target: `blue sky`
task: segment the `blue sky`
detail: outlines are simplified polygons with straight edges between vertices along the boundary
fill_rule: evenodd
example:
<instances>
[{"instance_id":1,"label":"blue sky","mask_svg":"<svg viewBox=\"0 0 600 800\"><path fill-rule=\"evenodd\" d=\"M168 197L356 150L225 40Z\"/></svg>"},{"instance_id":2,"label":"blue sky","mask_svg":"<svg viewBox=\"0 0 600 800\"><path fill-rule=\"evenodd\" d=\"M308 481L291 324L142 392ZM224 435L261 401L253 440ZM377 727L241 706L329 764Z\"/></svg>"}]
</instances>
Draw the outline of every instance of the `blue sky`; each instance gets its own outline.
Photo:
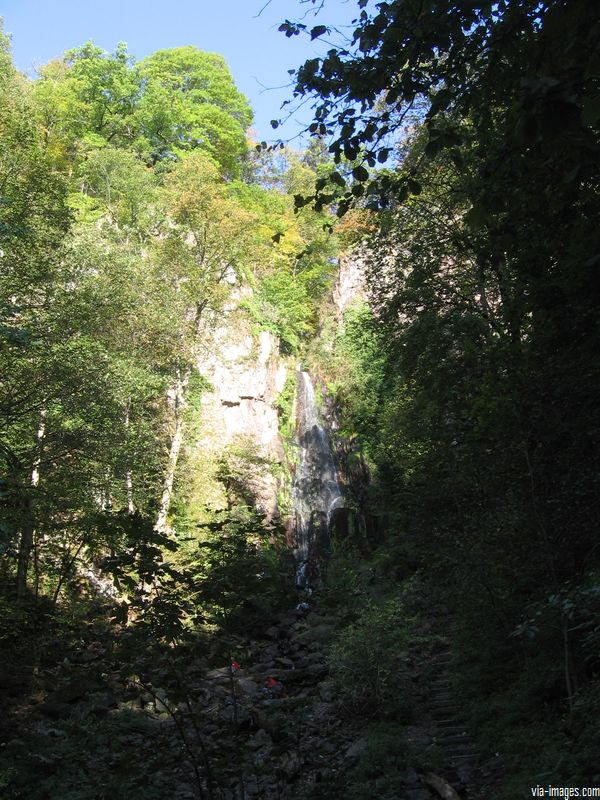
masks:
<instances>
[{"instance_id":1,"label":"blue sky","mask_svg":"<svg viewBox=\"0 0 600 800\"><path fill-rule=\"evenodd\" d=\"M33 76L37 66L90 39L106 50L112 50L119 41L127 42L130 52L139 59L155 50L191 44L208 51L218 52L226 58L238 87L248 97L255 112L254 130L258 139L272 139L275 135L269 124L270 119L278 116L281 102L292 95L289 89L272 89L289 84L287 70L328 49L328 45L311 42L308 37L287 38L276 30L284 18L299 19L312 7L297 0L271 0L261 15L257 16L267 0L178 0L168 3L163 0L33 0L3 0L2 11L5 31L12 34L13 59L19 69ZM347 25L356 14L356 0L328 0L316 23L311 15L305 21L307 25L320 24ZM309 111L305 110L277 133L287 138L299 133L301 120L309 121Z\"/></svg>"}]
</instances>

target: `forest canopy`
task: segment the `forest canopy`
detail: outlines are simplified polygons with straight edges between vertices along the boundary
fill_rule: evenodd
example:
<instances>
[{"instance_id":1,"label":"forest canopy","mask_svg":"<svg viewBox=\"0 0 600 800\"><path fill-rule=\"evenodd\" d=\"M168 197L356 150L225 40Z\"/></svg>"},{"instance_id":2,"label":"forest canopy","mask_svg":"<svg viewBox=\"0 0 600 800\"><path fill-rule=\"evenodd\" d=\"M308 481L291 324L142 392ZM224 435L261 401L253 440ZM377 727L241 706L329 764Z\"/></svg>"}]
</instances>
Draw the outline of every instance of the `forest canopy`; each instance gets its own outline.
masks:
<instances>
[{"instance_id":1,"label":"forest canopy","mask_svg":"<svg viewBox=\"0 0 600 800\"><path fill-rule=\"evenodd\" d=\"M2 558L8 576L15 567L20 595L29 588L34 557L36 590L61 591L76 554L101 545L93 521L100 506L108 512L125 508L157 516L161 529L166 522L183 433L183 411L198 352L236 285L251 283L246 312L257 327L280 334L282 346L295 353L315 324L316 306L331 278L333 245L321 213L293 214L293 184L315 174L299 154L284 150L278 157L288 176L288 185L269 185L268 175L279 169L272 158L258 156L246 138L252 115L247 99L237 90L223 57L190 47L159 51L137 63L122 43L110 54L89 42L41 68L38 79L28 82L11 65L8 39L3 35L2 133L0 147L2 278L2 364L0 440L3 488Z\"/></svg>"}]
</instances>

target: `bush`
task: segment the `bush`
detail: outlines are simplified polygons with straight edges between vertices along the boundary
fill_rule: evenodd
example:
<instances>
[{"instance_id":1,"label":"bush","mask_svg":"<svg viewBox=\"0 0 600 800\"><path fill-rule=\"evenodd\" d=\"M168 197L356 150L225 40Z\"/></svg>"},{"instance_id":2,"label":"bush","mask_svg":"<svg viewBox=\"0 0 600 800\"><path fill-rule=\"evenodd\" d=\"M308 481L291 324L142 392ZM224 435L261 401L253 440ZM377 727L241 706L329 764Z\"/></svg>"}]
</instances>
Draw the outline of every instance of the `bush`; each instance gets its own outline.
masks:
<instances>
[{"instance_id":1,"label":"bush","mask_svg":"<svg viewBox=\"0 0 600 800\"><path fill-rule=\"evenodd\" d=\"M339 634L330 649L329 658L331 673L340 701L347 712L370 718L383 718L389 714L409 713L411 705L407 679L398 657L408 643L409 629L403 603L399 598L393 597L380 604L370 600L359 614L358 619Z\"/></svg>"},{"instance_id":2,"label":"bush","mask_svg":"<svg viewBox=\"0 0 600 800\"><path fill-rule=\"evenodd\" d=\"M369 725L361 742L362 750L357 761L343 776L337 774L322 782L311 786L310 800L329 800L333 797L342 796L348 800L396 800L400 797L405 797L407 772L436 770L440 762L440 754L433 745L423 747L412 744L407 740L401 727L391 722L374 722Z\"/></svg>"}]
</instances>

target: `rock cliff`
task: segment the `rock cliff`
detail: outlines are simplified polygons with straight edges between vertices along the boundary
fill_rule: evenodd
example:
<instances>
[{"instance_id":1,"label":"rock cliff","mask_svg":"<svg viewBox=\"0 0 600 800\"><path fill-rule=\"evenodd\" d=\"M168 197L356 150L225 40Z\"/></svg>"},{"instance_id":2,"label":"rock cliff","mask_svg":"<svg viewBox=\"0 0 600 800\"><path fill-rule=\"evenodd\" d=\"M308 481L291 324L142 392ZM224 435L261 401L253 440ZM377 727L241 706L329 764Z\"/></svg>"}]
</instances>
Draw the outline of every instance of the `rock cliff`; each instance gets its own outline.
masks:
<instances>
[{"instance_id":1,"label":"rock cliff","mask_svg":"<svg viewBox=\"0 0 600 800\"><path fill-rule=\"evenodd\" d=\"M332 292L332 301L335 312L335 317L338 325L343 325L343 315L347 308L361 301L366 299L365 280L365 255L360 248L340 257L338 276Z\"/></svg>"},{"instance_id":2,"label":"rock cliff","mask_svg":"<svg viewBox=\"0 0 600 800\"><path fill-rule=\"evenodd\" d=\"M257 509L271 520L278 517L277 498L284 453L278 425L278 413L275 403L285 384L288 369L279 353L279 342L277 337L269 331L254 332L250 322L237 308L224 315L211 334L211 343L207 350L211 355L199 359L198 370L210 387L202 392L200 433L197 445L208 470L211 463L220 462L222 470L223 464L237 490L256 505Z\"/></svg>"}]
</instances>

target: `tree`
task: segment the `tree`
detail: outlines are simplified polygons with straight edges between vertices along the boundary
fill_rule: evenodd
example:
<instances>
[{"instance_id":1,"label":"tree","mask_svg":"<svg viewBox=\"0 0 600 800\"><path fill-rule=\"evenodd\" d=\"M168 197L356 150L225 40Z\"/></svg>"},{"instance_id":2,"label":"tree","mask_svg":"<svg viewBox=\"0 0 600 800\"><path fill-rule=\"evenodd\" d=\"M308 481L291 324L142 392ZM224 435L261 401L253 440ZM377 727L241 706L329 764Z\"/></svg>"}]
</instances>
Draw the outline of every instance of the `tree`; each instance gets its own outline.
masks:
<instances>
[{"instance_id":1,"label":"tree","mask_svg":"<svg viewBox=\"0 0 600 800\"><path fill-rule=\"evenodd\" d=\"M213 158L228 175L237 174L240 159L246 151L245 131L252 121L252 113L246 99L236 88L224 59L216 54L203 52L192 46L158 51L140 62L138 70L144 85L144 92L136 113L153 160L173 154L179 155L198 148Z\"/></svg>"},{"instance_id":2,"label":"tree","mask_svg":"<svg viewBox=\"0 0 600 800\"><path fill-rule=\"evenodd\" d=\"M2 453L3 506L2 510L3 552L17 563L16 578L19 595L25 596L33 552L37 588L47 588L86 540L86 516L106 505L133 502L134 493L142 509L156 490L152 453L156 447L159 416L151 403L164 392L159 365L170 340L156 312L159 289L152 285L152 274L141 250L120 237L111 225L81 229L72 237L72 215L67 204L67 182L56 170L56 154L49 148L47 134L37 126L36 96L9 65L0 96L4 125L0 142L0 176L2 198L0 229L3 268L0 275L1 315L0 449ZM115 222L139 231L152 198L146 168L132 155L111 149L98 152L89 159L88 190L103 196Z\"/></svg>"},{"instance_id":3,"label":"tree","mask_svg":"<svg viewBox=\"0 0 600 800\"><path fill-rule=\"evenodd\" d=\"M173 382L170 392L173 420L169 450L157 523L158 531L164 530L170 505L174 478L184 433L184 416L187 388L203 337L229 294L229 287L237 281L242 265L249 263L253 254L249 248L253 218L234 198L212 161L200 152L191 155L171 173L165 183L163 198L167 215L165 236L156 246L156 268L170 294L170 311L176 315L175 322L179 343L177 354L172 366Z\"/></svg>"},{"instance_id":4,"label":"tree","mask_svg":"<svg viewBox=\"0 0 600 800\"><path fill-rule=\"evenodd\" d=\"M588 3L543 3L459 4L384 3L369 12L368 0L361 0L351 42L301 66L297 73L296 94L314 93L318 98L312 131L332 137L330 148L339 163L344 156L365 162L352 172L357 185L339 203L340 214L352 203L393 204L393 213L384 218L387 258L382 260L379 243L371 256L371 292L375 307L403 345L400 351L401 380L413 380L423 399L422 415L437 414L423 425L436 431L433 447L442 440L465 440L450 433L461 418L479 420L472 431L503 432L512 460L522 464L531 486L521 495L533 532L557 576L569 571L593 546L591 507L593 459L582 459L577 488L570 486L579 508L576 537L563 537L568 521L556 510L553 498L565 491L564 473L573 473L567 462L557 471L557 450L570 460L574 450L564 442L578 440L582 452L589 453L589 409L600 379L591 354L598 340L589 323L599 295L592 271L600 243L593 221L598 212L599 130L592 99L596 92L593 36L599 26ZM370 180L366 167L386 160L389 136L400 137L406 113L420 98L428 103L418 135L400 149L397 171L377 171ZM302 26L283 25L288 36L302 31ZM566 405L572 410L568 424L558 410ZM501 491L485 467L492 493ZM510 467L495 472L509 482ZM567 57L558 61L555 54L566 46ZM476 352L486 377L472 360ZM316 199L326 187L317 183ZM468 367L459 373L457 359Z\"/></svg>"},{"instance_id":5,"label":"tree","mask_svg":"<svg viewBox=\"0 0 600 800\"><path fill-rule=\"evenodd\" d=\"M3 378L0 382L0 451L2 462L2 476L9 516L3 520L4 548L13 546L16 534L20 533L17 582L19 591L23 595L34 532L34 497L39 481L40 441L44 434L45 388L34 368L43 348L44 326L40 318L50 297L58 268L59 246L69 224L69 215L65 202L65 185L61 178L53 173L45 161L41 144L31 117L31 110L25 96L25 85L10 64L7 41L0 30L0 56L3 62L5 79L0 90L0 108L3 120L3 129L0 141L0 248L2 267L0 271L0 360Z\"/></svg>"},{"instance_id":6,"label":"tree","mask_svg":"<svg viewBox=\"0 0 600 800\"><path fill-rule=\"evenodd\" d=\"M192 46L155 52L136 65L122 42L111 55L87 41L82 47L68 51L63 59L51 62L40 70L40 77L32 87L37 117L43 129L45 146L58 162L72 169L91 150L110 146L129 150L153 165L162 160L174 160L197 148L205 152L228 174L236 175L246 150L245 132L252 120L252 112L245 98L236 88L225 61L221 56L203 52Z\"/></svg>"},{"instance_id":7,"label":"tree","mask_svg":"<svg viewBox=\"0 0 600 800\"><path fill-rule=\"evenodd\" d=\"M218 626L222 634L231 634L246 630L266 613L271 613L289 599L290 588L286 578L286 567L279 546L283 538L284 530L267 527L254 510L240 505L231 512L222 512L212 521L200 526L200 538L186 554L186 567L194 577L194 599L201 602L210 621Z\"/></svg>"},{"instance_id":8,"label":"tree","mask_svg":"<svg viewBox=\"0 0 600 800\"><path fill-rule=\"evenodd\" d=\"M131 231L139 235L146 233L153 221L151 212L155 181L152 171L137 157L129 151L108 147L90 151L81 165L80 171L83 199L96 199L98 216L108 212L110 222L116 225L125 226ZM89 215L90 208L85 204L84 208ZM72 197L72 203L76 204L77 200Z\"/></svg>"},{"instance_id":9,"label":"tree","mask_svg":"<svg viewBox=\"0 0 600 800\"><path fill-rule=\"evenodd\" d=\"M308 128L311 133L328 137L335 161L361 159L353 174L372 203L387 203L393 183L389 176L367 171L388 159L415 104L426 101L426 125L429 136L427 156L461 143L455 124L469 117L477 133L485 137L487 129L503 129L506 151L529 158L542 144L547 156L556 157L557 179L567 178L576 164L589 165L595 146L592 131L598 132L599 120L593 49L598 23L589 2L502 2L498 4L464 2L452 3L391 2L374 5L367 0L359 0L352 38L329 50L324 58L310 59L296 71L295 97L315 96L315 119ZM309 33L305 25L286 22L279 28L289 36ZM575 144L565 161L555 146L564 137ZM401 197L412 191L406 175L395 190ZM334 33L321 24L310 31L313 38ZM502 164L500 156L489 153L489 170ZM347 192L341 209L355 202L351 191ZM554 55L561 50L568 55L558 63Z\"/></svg>"},{"instance_id":10,"label":"tree","mask_svg":"<svg viewBox=\"0 0 600 800\"><path fill-rule=\"evenodd\" d=\"M43 129L46 145L51 152L73 164L79 153L87 147L110 143L114 146L131 146L139 134L134 123L133 113L142 91L141 79L132 68L133 62L124 43L119 44L113 54L108 54L90 41L81 47L68 51L62 61L54 61L40 70L40 78L34 83L33 92L36 111Z\"/></svg>"},{"instance_id":11,"label":"tree","mask_svg":"<svg viewBox=\"0 0 600 800\"><path fill-rule=\"evenodd\" d=\"M348 403L378 475L376 503L387 506L386 558L397 576L412 562L426 566L457 615L457 635L474 692L519 705L532 726L541 724L543 704L551 704L554 723L567 708L575 720L574 686L580 685L580 708L597 709L597 676L586 665L586 627L595 613L576 600L583 586L597 585L598 557L595 528L599 433L592 410L600 388L597 325L593 322L600 297L596 271L600 241L597 225L600 152L597 53L598 21L591 3L581 2L420 3L359 0L353 35L321 59L310 59L296 73L296 97L315 97L315 118L308 130L327 138L336 163L354 162L350 180L338 168L297 204L334 202L330 184L340 185L339 216L353 206L378 210L378 229L364 250L369 295L384 359L369 365L364 342L343 341L361 367L360 375L347 377L340 395L356 394L359 381L375 388L376 403ZM311 29L285 22L286 34L324 35L326 25ZM558 773L571 778L571 767L548 765ZM416 107L421 118L406 126ZM393 170L382 167L393 156ZM524 643L529 635L537 650Z\"/></svg>"},{"instance_id":12,"label":"tree","mask_svg":"<svg viewBox=\"0 0 600 800\"><path fill-rule=\"evenodd\" d=\"M329 228L329 214L308 207L294 214L292 195L302 187L309 188L316 174L301 163L299 154L289 150L275 154L258 153L260 184L236 182L232 184L232 191L247 210L255 216L256 222L251 233L255 249L251 272L245 276L253 288L253 295L242 302L259 325L278 334L285 352L297 352L315 327L317 306L329 287L335 271L334 255L337 243Z\"/></svg>"}]
</instances>

